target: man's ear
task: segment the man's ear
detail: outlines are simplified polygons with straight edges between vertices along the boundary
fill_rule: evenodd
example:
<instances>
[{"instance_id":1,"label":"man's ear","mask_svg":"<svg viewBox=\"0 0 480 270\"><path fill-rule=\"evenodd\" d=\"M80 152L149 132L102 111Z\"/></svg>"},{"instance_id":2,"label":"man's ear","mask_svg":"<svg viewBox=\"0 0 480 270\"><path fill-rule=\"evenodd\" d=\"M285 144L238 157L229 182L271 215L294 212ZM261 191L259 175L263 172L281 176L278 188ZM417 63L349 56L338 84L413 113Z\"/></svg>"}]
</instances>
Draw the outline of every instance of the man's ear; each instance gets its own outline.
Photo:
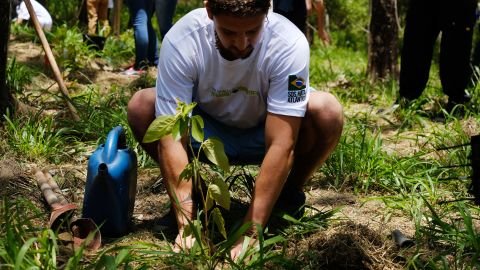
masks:
<instances>
[{"instance_id":1,"label":"man's ear","mask_svg":"<svg viewBox=\"0 0 480 270\"><path fill-rule=\"evenodd\" d=\"M206 9L208 16L212 21L213 19L213 15L211 11L210 5L208 0L205 0L204 3L204 5Z\"/></svg>"}]
</instances>

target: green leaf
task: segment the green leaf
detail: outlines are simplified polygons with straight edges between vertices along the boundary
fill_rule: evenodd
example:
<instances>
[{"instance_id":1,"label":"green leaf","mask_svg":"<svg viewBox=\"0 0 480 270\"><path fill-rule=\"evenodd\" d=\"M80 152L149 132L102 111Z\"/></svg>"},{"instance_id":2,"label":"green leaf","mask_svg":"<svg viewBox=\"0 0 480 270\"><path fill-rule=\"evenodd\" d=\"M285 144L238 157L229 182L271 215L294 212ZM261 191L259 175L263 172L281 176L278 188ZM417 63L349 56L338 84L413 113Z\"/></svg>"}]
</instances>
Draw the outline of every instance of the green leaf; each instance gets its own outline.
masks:
<instances>
[{"instance_id":1,"label":"green leaf","mask_svg":"<svg viewBox=\"0 0 480 270\"><path fill-rule=\"evenodd\" d=\"M181 128L181 120L176 120L178 121L175 121L173 126L172 129L171 133L174 140L176 141L180 139L182 135Z\"/></svg>"},{"instance_id":2,"label":"green leaf","mask_svg":"<svg viewBox=\"0 0 480 270\"><path fill-rule=\"evenodd\" d=\"M223 171L228 172L230 171L229 163L228 158L225 153L223 144L219 139L214 137L210 137L210 138L203 142L202 148L207 158L213 163L219 166Z\"/></svg>"},{"instance_id":3,"label":"green leaf","mask_svg":"<svg viewBox=\"0 0 480 270\"><path fill-rule=\"evenodd\" d=\"M30 238L23 244L18 253L16 258L15 259L15 270L24 268L23 267L23 263L25 258L27 253L28 253L30 247L33 243L37 241L37 238Z\"/></svg>"},{"instance_id":4,"label":"green leaf","mask_svg":"<svg viewBox=\"0 0 480 270\"><path fill-rule=\"evenodd\" d=\"M225 227L225 222L223 217L219 209L220 208L215 208L212 212L212 217L214 221L214 222L219 230L219 231L225 239L227 239L227 235Z\"/></svg>"},{"instance_id":5,"label":"green leaf","mask_svg":"<svg viewBox=\"0 0 480 270\"><path fill-rule=\"evenodd\" d=\"M203 130L204 126L204 122L201 116L199 115L194 115L196 116L192 116L191 120L192 126L192 137L198 142L203 142L204 138L204 132Z\"/></svg>"},{"instance_id":6,"label":"green leaf","mask_svg":"<svg viewBox=\"0 0 480 270\"><path fill-rule=\"evenodd\" d=\"M196 237L200 235L202 229L202 225L200 221L198 220L194 220L188 223L184 228L183 235L181 236L186 237L193 234Z\"/></svg>"},{"instance_id":7,"label":"green leaf","mask_svg":"<svg viewBox=\"0 0 480 270\"><path fill-rule=\"evenodd\" d=\"M211 209L212 208L214 203L214 199L210 191L210 188L207 192L206 200L205 205L205 207L207 211Z\"/></svg>"},{"instance_id":8,"label":"green leaf","mask_svg":"<svg viewBox=\"0 0 480 270\"><path fill-rule=\"evenodd\" d=\"M230 195L229 191L228 186L221 178L217 177L213 179L213 183L208 186L208 192L219 205L228 210L230 207Z\"/></svg>"},{"instance_id":9,"label":"green leaf","mask_svg":"<svg viewBox=\"0 0 480 270\"><path fill-rule=\"evenodd\" d=\"M194 173L193 166L193 165L194 164L190 163L186 165L184 169L180 174L179 178L181 179L179 180L187 180L187 181L191 179Z\"/></svg>"},{"instance_id":10,"label":"green leaf","mask_svg":"<svg viewBox=\"0 0 480 270\"><path fill-rule=\"evenodd\" d=\"M189 115L197 104L198 103L193 102L189 104L187 104L183 102L179 102L179 108L178 106L179 111L183 118Z\"/></svg>"},{"instance_id":11,"label":"green leaf","mask_svg":"<svg viewBox=\"0 0 480 270\"><path fill-rule=\"evenodd\" d=\"M150 125L147 130L146 134L145 134L142 142L144 143L148 143L156 141L167 135L171 133L173 126L175 123L175 116L170 115L166 115L164 116L160 116L155 119Z\"/></svg>"}]
</instances>

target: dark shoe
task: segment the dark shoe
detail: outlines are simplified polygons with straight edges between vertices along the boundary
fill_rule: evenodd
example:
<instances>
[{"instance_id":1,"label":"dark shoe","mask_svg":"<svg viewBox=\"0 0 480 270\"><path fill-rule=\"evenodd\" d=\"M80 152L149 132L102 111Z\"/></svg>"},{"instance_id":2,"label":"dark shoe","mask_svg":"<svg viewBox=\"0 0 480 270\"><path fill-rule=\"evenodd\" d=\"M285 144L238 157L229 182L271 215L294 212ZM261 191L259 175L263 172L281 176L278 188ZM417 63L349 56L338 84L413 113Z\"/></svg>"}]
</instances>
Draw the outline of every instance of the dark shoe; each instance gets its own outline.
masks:
<instances>
[{"instance_id":1,"label":"dark shoe","mask_svg":"<svg viewBox=\"0 0 480 270\"><path fill-rule=\"evenodd\" d=\"M274 212L279 213L285 213L297 219L301 218L304 214L305 210L306 194L302 191L292 189L286 190L284 189L278 199L274 207Z\"/></svg>"},{"instance_id":2,"label":"dark shoe","mask_svg":"<svg viewBox=\"0 0 480 270\"><path fill-rule=\"evenodd\" d=\"M462 117L465 115L466 109L466 104L471 100L471 96L467 94L463 96L458 98L451 97L450 96L447 104L445 107L445 111L449 114L458 117Z\"/></svg>"},{"instance_id":3,"label":"dark shoe","mask_svg":"<svg viewBox=\"0 0 480 270\"><path fill-rule=\"evenodd\" d=\"M408 99L404 97L398 97L392 105L388 108L382 108L377 111L378 114L390 114L397 110L399 108L404 109L410 107L413 101Z\"/></svg>"}]
</instances>

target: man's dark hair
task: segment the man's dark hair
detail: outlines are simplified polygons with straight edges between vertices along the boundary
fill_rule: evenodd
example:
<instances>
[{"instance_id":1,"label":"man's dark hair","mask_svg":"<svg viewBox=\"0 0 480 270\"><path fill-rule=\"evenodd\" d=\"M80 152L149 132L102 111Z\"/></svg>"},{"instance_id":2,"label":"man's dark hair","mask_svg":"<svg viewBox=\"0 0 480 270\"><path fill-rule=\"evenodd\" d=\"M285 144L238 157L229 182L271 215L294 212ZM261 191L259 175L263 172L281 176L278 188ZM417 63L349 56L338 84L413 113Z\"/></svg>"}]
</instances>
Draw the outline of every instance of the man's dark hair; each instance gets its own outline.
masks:
<instances>
[{"instance_id":1,"label":"man's dark hair","mask_svg":"<svg viewBox=\"0 0 480 270\"><path fill-rule=\"evenodd\" d=\"M270 0L208 0L209 6L211 11L213 15L228 14L241 17L252 16L260 14L267 14L268 10L270 7Z\"/></svg>"}]
</instances>

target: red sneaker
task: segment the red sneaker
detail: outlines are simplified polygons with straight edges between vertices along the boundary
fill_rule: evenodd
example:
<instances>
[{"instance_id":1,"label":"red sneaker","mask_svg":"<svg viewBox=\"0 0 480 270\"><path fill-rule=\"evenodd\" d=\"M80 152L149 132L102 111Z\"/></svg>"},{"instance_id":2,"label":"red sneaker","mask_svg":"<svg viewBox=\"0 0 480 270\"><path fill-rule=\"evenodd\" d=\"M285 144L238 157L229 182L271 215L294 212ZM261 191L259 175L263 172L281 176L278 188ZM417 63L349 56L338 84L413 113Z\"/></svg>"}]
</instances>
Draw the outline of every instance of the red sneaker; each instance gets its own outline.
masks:
<instances>
[{"instance_id":1,"label":"red sneaker","mask_svg":"<svg viewBox=\"0 0 480 270\"><path fill-rule=\"evenodd\" d=\"M139 69L137 70L132 66L121 72L122 75L134 76L138 76L143 74L147 72L144 70Z\"/></svg>"}]
</instances>

